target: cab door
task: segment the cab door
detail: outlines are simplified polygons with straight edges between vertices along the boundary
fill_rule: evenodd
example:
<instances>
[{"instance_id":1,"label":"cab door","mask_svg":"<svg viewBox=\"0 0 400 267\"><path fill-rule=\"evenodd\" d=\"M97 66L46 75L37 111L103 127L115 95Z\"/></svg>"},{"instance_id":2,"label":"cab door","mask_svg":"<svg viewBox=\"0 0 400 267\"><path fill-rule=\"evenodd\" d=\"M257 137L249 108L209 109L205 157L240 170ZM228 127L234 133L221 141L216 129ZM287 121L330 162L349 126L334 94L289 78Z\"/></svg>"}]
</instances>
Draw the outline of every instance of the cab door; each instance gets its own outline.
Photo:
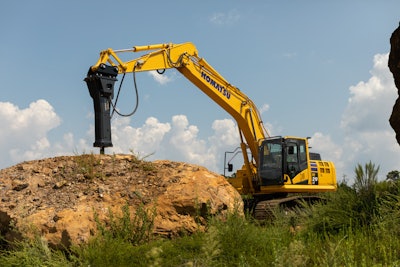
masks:
<instances>
[{"instance_id":1,"label":"cab door","mask_svg":"<svg viewBox=\"0 0 400 267\"><path fill-rule=\"evenodd\" d=\"M260 151L259 152L260 158L259 160L260 164L258 168L258 173L261 179L261 186L272 185L284 185L283 172L283 148L282 138L266 139L260 147Z\"/></svg>"},{"instance_id":2,"label":"cab door","mask_svg":"<svg viewBox=\"0 0 400 267\"><path fill-rule=\"evenodd\" d=\"M295 177L304 170L308 168L307 159L307 152L305 140L299 139L287 139L285 144L284 155L285 161L284 159L283 166L284 176L289 178L290 182L293 184L302 181L295 181Z\"/></svg>"}]
</instances>

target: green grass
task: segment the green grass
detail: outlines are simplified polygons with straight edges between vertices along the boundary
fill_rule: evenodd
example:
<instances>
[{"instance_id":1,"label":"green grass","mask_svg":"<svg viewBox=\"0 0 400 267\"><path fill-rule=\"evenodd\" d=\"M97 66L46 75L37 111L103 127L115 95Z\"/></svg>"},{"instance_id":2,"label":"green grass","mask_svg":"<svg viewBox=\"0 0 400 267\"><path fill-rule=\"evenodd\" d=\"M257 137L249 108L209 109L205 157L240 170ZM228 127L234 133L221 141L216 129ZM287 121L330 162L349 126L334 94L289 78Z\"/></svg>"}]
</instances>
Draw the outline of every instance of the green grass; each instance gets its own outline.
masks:
<instances>
[{"instance_id":1,"label":"green grass","mask_svg":"<svg viewBox=\"0 0 400 267\"><path fill-rule=\"evenodd\" d=\"M79 266L81 260L74 257L72 257L64 252L57 250L51 250L48 245L46 241L39 237L37 237L33 240L12 243L14 249L5 250L0 253L0 265L5 267L10 266L24 266L28 267L45 266L61 267L68 266Z\"/></svg>"},{"instance_id":2,"label":"green grass","mask_svg":"<svg viewBox=\"0 0 400 267\"><path fill-rule=\"evenodd\" d=\"M39 238L30 242L19 243L14 249L2 252L0 258L0 266L396 266L400 264L400 237L397 229L392 228L396 225L393 221L383 221L373 226L366 226L362 228L354 228L349 224L345 223L342 229L333 231L315 231L305 225L294 231L291 227L291 220L282 214L273 224L261 225L251 219L233 215L228 217L226 221L210 220L207 232L187 235L174 239L140 239L140 241L121 235L127 229L134 229L123 222L123 217L114 220L119 226L115 229L103 230L87 244L73 248L67 252L63 252L51 250L44 241ZM144 228L135 228L140 232Z\"/></svg>"}]
</instances>

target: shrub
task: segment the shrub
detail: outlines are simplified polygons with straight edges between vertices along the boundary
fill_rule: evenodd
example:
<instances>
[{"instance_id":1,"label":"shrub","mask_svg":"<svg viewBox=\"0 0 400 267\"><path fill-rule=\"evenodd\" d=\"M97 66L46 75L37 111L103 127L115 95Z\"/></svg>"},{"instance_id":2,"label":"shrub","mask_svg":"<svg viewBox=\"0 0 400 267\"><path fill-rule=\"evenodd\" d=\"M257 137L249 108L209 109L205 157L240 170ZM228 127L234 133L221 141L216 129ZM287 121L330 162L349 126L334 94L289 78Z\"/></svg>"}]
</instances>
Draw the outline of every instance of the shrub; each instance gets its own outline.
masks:
<instances>
[{"instance_id":1,"label":"shrub","mask_svg":"<svg viewBox=\"0 0 400 267\"><path fill-rule=\"evenodd\" d=\"M75 266L78 262L77 258L71 257L67 257L62 251L58 250L53 250L49 248L47 241L39 236L35 236L35 238L31 240L19 241L13 243L12 245L13 249L1 252L0 257L0 265L5 267L10 266L50 266L54 267Z\"/></svg>"},{"instance_id":2,"label":"shrub","mask_svg":"<svg viewBox=\"0 0 400 267\"><path fill-rule=\"evenodd\" d=\"M97 214L95 214L95 219L97 223L97 227L99 231L98 236L99 238L110 239L119 239L130 243L133 245L137 245L146 242L150 241L154 224L154 219L156 214L155 209L151 210L146 210L143 205L138 206L133 217L131 215L128 203L122 207L122 217L115 217L115 216L110 209L109 213L108 218L104 223L100 221Z\"/></svg>"}]
</instances>

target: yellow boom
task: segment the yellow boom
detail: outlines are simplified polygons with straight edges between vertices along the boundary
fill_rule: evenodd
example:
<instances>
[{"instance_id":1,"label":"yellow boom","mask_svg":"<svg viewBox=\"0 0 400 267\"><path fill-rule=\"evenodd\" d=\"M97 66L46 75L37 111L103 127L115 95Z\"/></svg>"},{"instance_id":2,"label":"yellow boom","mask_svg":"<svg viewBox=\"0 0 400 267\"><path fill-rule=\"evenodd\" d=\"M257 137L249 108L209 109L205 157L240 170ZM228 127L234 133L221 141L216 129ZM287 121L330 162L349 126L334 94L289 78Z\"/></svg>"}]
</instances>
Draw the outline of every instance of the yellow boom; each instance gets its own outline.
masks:
<instances>
[{"instance_id":1,"label":"yellow boom","mask_svg":"<svg viewBox=\"0 0 400 267\"><path fill-rule=\"evenodd\" d=\"M287 137L277 137L271 138L264 126L258 110L254 103L236 87L229 83L204 59L198 56L198 51L191 42L179 44L156 44L144 46L135 46L129 49L115 50L110 48L100 52L100 56L95 65L91 66L85 80L88 85L90 93L94 100L96 125L96 141L94 145L102 148L112 146L111 139L109 116L109 108L113 93L113 85L118 74L168 69L175 68L198 88L233 117L238 125L244 164L241 170L237 171L236 178L229 180L241 193L257 195L291 193L336 191L336 175L333 163L311 158L308 149L308 143L307 138ZM117 54L124 53L144 52L148 52L130 61L123 61ZM250 150L251 158L249 159L248 150Z\"/></svg>"}]
</instances>

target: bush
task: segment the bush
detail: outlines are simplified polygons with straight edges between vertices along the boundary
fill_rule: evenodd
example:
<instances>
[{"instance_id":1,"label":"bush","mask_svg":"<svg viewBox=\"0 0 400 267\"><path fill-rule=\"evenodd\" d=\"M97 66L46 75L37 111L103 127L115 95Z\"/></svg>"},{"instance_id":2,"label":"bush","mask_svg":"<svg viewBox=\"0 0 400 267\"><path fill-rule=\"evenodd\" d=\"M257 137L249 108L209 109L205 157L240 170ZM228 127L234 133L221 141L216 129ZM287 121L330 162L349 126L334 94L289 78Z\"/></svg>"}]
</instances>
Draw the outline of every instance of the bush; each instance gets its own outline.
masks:
<instances>
[{"instance_id":1,"label":"bush","mask_svg":"<svg viewBox=\"0 0 400 267\"><path fill-rule=\"evenodd\" d=\"M133 245L137 245L146 242L150 240L152 236L152 232L154 224L154 218L156 214L155 209L151 210L146 210L143 205L140 205L135 212L135 216L131 216L129 207L128 203L122 207L122 217L116 217L110 210L109 214L108 219L105 223L100 221L97 214L95 214L95 219L97 223L98 232L98 238L109 239L120 239L127 242L131 243Z\"/></svg>"},{"instance_id":2,"label":"bush","mask_svg":"<svg viewBox=\"0 0 400 267\"><path fill-rule=\"evenodd\" d=\"M50 249L47 242L43 239L38 236L36 236L33 240L19 241L12 243L12 250L2 251L0 255L0 265L5 267L10 266L30 266L34 267L39 266L49 266L56 267L73 266L77 263L76 258L72 257L67 257L71 255L65 255L62 251L58 250L54 250Z\"/></svg>"},{"instance_id":3,"label":"bush","mask_svg":"<svg viewBox=\"0 0 400 267\"><path fill-rule=\"evenodd\" d=\"M143 262L142 253L138 254L140 250L139 245L145 244L151 241L155 212L155 210L145 210L143 206L138 207L133 217L131 215L128 203L127 204L122 207L122 217L117 217L110 211L107 219L104 223L100 221L97 214L95 214L95 219L97 223L98 233L87 245L80 247L74 247L74 252L80 256L78 257L88 265L95 266L131 266L135 262Z\"/></svg>"}]
</instances>

